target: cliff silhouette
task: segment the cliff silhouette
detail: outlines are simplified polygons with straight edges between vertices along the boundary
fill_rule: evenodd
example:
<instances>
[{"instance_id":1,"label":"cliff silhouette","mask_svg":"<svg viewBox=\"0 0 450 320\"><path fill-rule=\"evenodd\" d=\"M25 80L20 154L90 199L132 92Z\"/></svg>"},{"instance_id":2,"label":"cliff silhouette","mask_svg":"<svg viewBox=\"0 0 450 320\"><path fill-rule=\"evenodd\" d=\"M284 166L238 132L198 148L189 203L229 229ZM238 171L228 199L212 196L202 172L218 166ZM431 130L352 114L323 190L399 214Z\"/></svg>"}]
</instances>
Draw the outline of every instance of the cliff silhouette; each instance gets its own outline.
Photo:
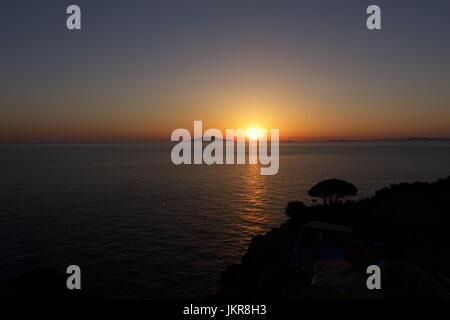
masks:
<instances>
[{"instance_id":1,"label":"cliff silhouette","mask_svg":"<svg viewBox=\"0 0 450 320\"><path fill-rule=\"evenodd\" d=\"M414 299L450 299L450 258L448 251L450 240L450 177L430 183L422 182L395 184L377 191L373 196L356 201L336 201L308 206L298 201L289 202L284 213L290 218L278 228L274 228L266 234L254 237L240 263L228 266L222 273L222 287L217 295L219 299ZM368 290L366 286L367 266L377 264L382 272L382 290Z\"/></svg>"}]
</instances>

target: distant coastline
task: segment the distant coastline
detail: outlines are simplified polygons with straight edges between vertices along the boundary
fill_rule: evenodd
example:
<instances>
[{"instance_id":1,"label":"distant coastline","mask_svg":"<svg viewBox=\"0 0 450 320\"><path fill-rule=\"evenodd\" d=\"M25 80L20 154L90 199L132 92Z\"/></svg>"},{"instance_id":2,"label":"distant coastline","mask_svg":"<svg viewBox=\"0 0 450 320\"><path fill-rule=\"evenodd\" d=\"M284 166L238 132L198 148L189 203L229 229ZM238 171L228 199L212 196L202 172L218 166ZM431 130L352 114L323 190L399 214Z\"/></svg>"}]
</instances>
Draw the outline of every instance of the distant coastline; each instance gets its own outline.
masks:
<instances>
[{"instance_id":1,"label":"distant coastline","mask_svg":"<svg viewBox=\"0 0 450 320\"><path fill-rule=\"evenodd\" d=\"M328 142L403 142L428 141L450 141L450 138L440 137L435 138L423 137L409 137L407 138L391 138L369 139L328 139L323 141Z\"/></svg>"}]
</instances>

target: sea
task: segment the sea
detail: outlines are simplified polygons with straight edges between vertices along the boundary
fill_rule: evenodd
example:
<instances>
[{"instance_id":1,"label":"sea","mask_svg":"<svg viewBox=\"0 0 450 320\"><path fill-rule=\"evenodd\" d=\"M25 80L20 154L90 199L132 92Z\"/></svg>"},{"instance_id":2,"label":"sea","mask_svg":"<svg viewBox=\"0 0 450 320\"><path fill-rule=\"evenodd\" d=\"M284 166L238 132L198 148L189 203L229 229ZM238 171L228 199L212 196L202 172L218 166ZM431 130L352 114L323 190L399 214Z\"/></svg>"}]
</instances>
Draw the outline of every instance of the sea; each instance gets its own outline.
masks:
<instances>
[{"instance_id":1,"label":"sea","mask_svg":"<svg viewBox=\"0 0 450 320\"><path fill-rule=\"evenodd\" d=\"M288 218L283 213L288 201L298 200L311 205L312 201L306 191L316 183L329 178L340 178L351 182L359 188L357 198L372 196L377 189L399 182L430 181L450 176L450 141L380 141L376 142L288 142L280 144L280 162L278 175L261 176L259 165L173 165L170 158L171 145L163 142L142 144L0 144L0 283L15 279L35 270L50 269L64 274L68 265L77 265L81 268L83 292L93 298L116 300L151 299L200 299L214 294L220 286L220 274L228 265L239 262L253 237L277 227Z\"/></svg>"}]
</instances>

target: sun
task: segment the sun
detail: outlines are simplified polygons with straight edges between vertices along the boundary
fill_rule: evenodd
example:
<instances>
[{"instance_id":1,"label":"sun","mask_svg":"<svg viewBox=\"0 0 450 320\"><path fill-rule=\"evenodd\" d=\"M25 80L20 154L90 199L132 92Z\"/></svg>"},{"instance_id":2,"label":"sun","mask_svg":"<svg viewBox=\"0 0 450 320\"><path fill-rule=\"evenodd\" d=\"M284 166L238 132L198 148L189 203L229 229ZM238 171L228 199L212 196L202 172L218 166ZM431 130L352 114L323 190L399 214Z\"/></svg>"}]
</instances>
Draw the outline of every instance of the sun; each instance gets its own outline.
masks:
<instances>
[{"instance_id":1,"label":"sun","mask_svg":"<svg viewBox=\"0 0 450 320\"><path fill-rule=\"evenodd\" d=\"M249 140L258 140L258 139L261 135L261 130L257 128L249 128L248 130L247 128L246 134Z\"/></svg>"}]
</instances>

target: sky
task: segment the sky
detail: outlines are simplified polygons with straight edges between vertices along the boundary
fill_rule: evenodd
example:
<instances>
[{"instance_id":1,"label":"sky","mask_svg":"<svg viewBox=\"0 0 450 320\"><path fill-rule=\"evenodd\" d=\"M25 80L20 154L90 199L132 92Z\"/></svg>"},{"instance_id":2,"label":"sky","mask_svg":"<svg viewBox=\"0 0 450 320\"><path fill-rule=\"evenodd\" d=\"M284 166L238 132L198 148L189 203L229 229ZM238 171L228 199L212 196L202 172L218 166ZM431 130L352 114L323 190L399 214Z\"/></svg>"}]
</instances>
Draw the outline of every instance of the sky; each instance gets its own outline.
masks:
<instances>
[{"instance_id":1,"label":"sky","mask_svg":"<svg viewBox=\"0 0 450 320\"><path fill-rule=\"evenodd\" d=\"M63 0L45 1L1 0L0 8L0 142L128 142L170 139L171 132L178 127L193 130L193 120L202 120L205 128L278 128L282 138L303 140L403 138L414 136L450 138L450 1L366 1L360 0L260 1L135 1ZM80 5L82 14L82 30L70 31L66 28L66 7L71 4ZM366 28L366 7L371 4L379 5L382 12L382 30L370 31Z\"/></svg>"}]
</instances>

